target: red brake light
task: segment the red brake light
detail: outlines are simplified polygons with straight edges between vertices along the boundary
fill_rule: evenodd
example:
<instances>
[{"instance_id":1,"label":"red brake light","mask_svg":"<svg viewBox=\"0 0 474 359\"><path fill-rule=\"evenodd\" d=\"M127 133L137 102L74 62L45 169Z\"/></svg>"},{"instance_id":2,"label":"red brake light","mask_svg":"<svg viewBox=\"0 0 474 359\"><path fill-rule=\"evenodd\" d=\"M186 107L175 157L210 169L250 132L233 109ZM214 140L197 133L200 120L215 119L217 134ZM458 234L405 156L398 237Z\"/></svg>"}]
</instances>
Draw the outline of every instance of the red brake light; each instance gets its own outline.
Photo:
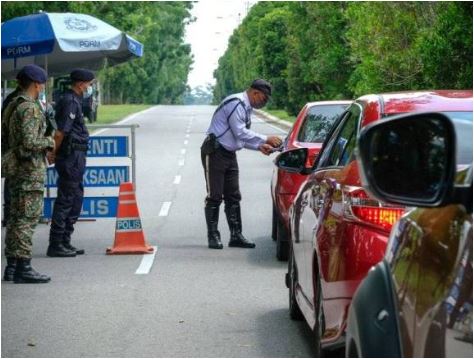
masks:
<instances>
[{"instance_id":1,"label":"red brake light","mask_svg":"<svg viewBox=\"0 0 474 359\"><path fill-rule=\"evenodd\" d=\"M381 227L387 230L390 230L394 223L403 215L404 209L393 208L374 207L352 206L352 210L355 216L363 221L372 223Z\"/></svg>"},{"instance_id":2,"label":"red brake light","mask_svg":"<svg viewBox=\"0 0 474 359\"><path fill-rule=\"evenodd\" d=\"M345 201L346 208L345 213L355 219L378 226L388 231L390 231L394 223L397 222L404 212L404 208L396 207L392 207L382 203L369 197L364 190L359 188L345 192Z\"/></svg>"}]
</instances>

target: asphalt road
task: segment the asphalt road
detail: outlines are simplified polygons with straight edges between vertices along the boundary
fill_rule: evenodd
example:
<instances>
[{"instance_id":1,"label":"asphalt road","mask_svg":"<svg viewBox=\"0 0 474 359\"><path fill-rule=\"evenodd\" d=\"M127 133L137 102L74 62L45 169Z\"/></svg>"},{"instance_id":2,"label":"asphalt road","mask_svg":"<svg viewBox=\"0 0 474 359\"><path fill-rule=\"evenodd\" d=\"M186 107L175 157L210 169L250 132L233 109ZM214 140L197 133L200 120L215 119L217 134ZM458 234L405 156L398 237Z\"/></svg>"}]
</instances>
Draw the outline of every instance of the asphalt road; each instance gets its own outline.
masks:
<instances>
[{"instance_id":1,"label":"asphalt road","mask_svg":"<svg viewBox=\"0 0 474 359\"><path fill-rule=\"evenodd\" d=\"M240 172L244 234L256 243L256 249L227 248L229 232L222 207L220 228L225 246L222 251L207 249L206 228L203 210L205 191L205 184L199 149L214 108L209 106L156 106L127 122L141 125L137 132L137 197L147 241L158 248L149 274L135 274L144 256L139 255L107 256L104 250L113 243L115 221L110 219L78 223L73 239L74 245L85 248L86 255L67 259L45 257L49 227L43 224L39 225L35 234L33 264L36 269L52 276L51 283L40 285L19 285L2 282L2 350L2 357L312 357L310 331L304 322L294 322L289 319L287 291L283 281L288 264L276 261L274 243L271 239L271 207L270 182L273 164L272 158L253 151L243 150L238 153ZM265 134L285 134L281 131L255 118L252 129ZM171 202L167 216L162 210L163 202Z\"/></svg>"}]
</instances>

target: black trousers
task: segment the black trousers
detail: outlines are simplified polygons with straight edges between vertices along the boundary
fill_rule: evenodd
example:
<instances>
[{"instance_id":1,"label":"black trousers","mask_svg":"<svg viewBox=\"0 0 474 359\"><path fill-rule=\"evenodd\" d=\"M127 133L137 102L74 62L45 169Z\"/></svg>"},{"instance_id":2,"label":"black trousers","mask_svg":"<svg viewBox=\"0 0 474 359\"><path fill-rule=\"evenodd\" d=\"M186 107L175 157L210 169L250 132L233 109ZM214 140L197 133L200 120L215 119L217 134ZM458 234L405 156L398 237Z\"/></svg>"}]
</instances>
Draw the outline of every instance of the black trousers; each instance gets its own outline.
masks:
<instances>
[{"instance_id":1,"label":"black trousers","mask_svg":"<svg viewBox=\"0 0 474 359\"><path fill-rule=\"evenodd\" d=\"M74 229L74 225L79 218L82 207L84 193L83 182L83 178L86 162L86 153L81 151L75 151L65 159L59 159L56 163L55 167L59 174L58 185L58 193L54 205L50 233L50 242L69 242Z\"/></svg>"},{"instance_id":2,"label":"black trousers","mask_svg":"<svg viewBox=\"0 0 474 359\"><path fill-rule=\"evenodd\" d=\"M241 195L239 185L239 171L236 153L228 151L221 147L208 156L201 153L202 164L204 169L207 190L206 205L215 205L219 206L222 202L223 199L227 205L234 203L239 203L241 199Z\"/></svg>"}]
</instances>

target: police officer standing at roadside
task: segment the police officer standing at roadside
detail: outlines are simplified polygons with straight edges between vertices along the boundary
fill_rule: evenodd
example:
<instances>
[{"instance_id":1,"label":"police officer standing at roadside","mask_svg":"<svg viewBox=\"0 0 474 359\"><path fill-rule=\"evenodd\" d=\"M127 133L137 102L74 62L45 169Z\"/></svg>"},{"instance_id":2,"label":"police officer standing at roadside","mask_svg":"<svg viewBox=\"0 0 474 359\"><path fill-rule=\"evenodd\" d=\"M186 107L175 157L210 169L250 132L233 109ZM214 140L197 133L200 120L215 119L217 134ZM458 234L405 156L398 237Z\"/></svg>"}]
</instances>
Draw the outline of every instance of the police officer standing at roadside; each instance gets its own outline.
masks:
<instances>
[{"instance_id":1,"label":"police officer standing at roadside","mask_svg":"<svg viewBox=\"0 0 474 359\"><path fill-rule=\"evenodd\" d=\"M44 89L47 78L46 72L37 65L27 65L20 72L17 77L21 90L17 97L13 99L2 114L2 144L7 146L6 150L2 149L2 170L10 183L11 197L10 216L8 220L5 243L5 255L7 259L7 264L4 275L4 280L19 283L45 283L50 281L50 277L37 272L31 267L32 247L32 239L35 228L43 211L43 202L44 182L48 152L54 151L55 143L51 136L45 136L46 128L46 120L37 100Z\"/></svg>"},{"instance_id":2,"label":"police officer standing at roadside","mask_svg":"<svg viewBox=\"0 0 474 359\"><path fill-rule=\"evenodd\" d=\"M71 245L71 236L74 230L74 226L81 212L84 192L83 185L83 179L86 163L86 153L88 149L89 133L84 121L82 110L82 99L85 94L89 94L92 90L91 84L94 80L94 75L91 71L84 69L76 69L71 72L70 77L72 82L71 87L60 100L57 105L56 114L57 129L55 133L56 150L55 155L55 167L59 175L58 184L58 194L54 204L47 255L51 257L73 257L84 253L84 249L78 249Z\"/></svg>"},{"instance_id":3,"label":"police officer standing at roadside","mask_svg":"<svg viewBox=\"0 0 474 359\"><path fill-rule=\"evenodd\" d=\"M256 244L246 239L242 234L242 225L240 205L241 195L239 187L239 172L236 151L244 148L261 151L264 155L269 155L273 148L279 147L282 141L279 137L261 135L250 130L252 108L262 108L267 103L271 95L272 89L271 84L262 79L256 79L246 91L231 95L224 99L215 111L205 140L201 148L201 156L206 178L207 194L205 202L205 212L208 234L208 247L214 249L222 249L223 247L218 229L219 207L223 199L225 203L225 211L231 235L228 247L254 248Z\"/></svg>"}]
</instances>

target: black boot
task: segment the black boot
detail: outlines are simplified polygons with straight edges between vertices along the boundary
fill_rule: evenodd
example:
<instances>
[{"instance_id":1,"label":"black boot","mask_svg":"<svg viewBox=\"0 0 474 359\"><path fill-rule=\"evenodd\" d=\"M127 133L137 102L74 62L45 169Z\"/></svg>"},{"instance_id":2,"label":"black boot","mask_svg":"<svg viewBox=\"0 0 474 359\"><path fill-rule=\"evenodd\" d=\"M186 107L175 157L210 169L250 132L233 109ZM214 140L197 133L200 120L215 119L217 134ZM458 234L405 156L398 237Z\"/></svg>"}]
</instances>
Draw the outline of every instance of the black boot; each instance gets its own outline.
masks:
<instances>
[{"instance_id":1,"label":"black boot","mask_svg":"<svg viewBox=\"0 0 474 359\"><path fill-rule=\"evenodd\" d=\"M78 249L72 245L71 244L71 240L70 235L65 235L62 243L65 249L66 248L68 250L76 253L76 255L82 255L86 252L85 251L84 249Z\"/></svg>"},{"instance_id":2,"label":"black boot","mask_svg":"<svg viewBox=\"0 0 474 359\"><path fill-rule=\"evenodd\" d=\"M65 247L62 242L59 242L55 240L50 240L50 243L47 250L47 256L52 257L75 257L76 255L76 251L71 250Z\"/></svg>"},{"instance_id":3,"label":"black boot","mask_svg":"<svg viewBox=\"0 0 474 359\"><path fill-rule=\"evenodd\" d=\"M16 270L14 276L14 283L48 283L51 279L49 276L41 274L34 270L31 266L31 259L20 259L20 257L17 261L17 265Z\"/></svg>"},{"instance_id":4,"label":"black boot","mask_svg":"<svg viewBox=\"0 0 474 359\"><path fill-rule=\"evenodd\" d=\"M255 248L255 243L248 240L242 235L242 224L241 217L240 204L236 203L228 204L226 203L225 207L225 211L230 232L231 235L229 243L229 247Z\"/></svg>"},{"instance_id":5,"label":"black boot","mask_svg":"<svg viewBox=\"0 0 474 359\"><path fill-rule=\"evenodd\" d=\"M14 277L14 275L17 265L17 258L13 257L7 257L7 265L5 268L3 280L6 281L13 281Z\"/></svg>"},{"instance_id":6,"label":"black boot","mask_svg":"<svg viewBox=\"0 0 474 359\"><path fill-rule=\"evenodd\" d=\"M219 210L219 205L206 204L205 210L205 214L207 226L208 234L208 244L209 248L214 249L222 249L223 247L220 237L220 234L218 230Z\"/></svg>"}]
</instances>

